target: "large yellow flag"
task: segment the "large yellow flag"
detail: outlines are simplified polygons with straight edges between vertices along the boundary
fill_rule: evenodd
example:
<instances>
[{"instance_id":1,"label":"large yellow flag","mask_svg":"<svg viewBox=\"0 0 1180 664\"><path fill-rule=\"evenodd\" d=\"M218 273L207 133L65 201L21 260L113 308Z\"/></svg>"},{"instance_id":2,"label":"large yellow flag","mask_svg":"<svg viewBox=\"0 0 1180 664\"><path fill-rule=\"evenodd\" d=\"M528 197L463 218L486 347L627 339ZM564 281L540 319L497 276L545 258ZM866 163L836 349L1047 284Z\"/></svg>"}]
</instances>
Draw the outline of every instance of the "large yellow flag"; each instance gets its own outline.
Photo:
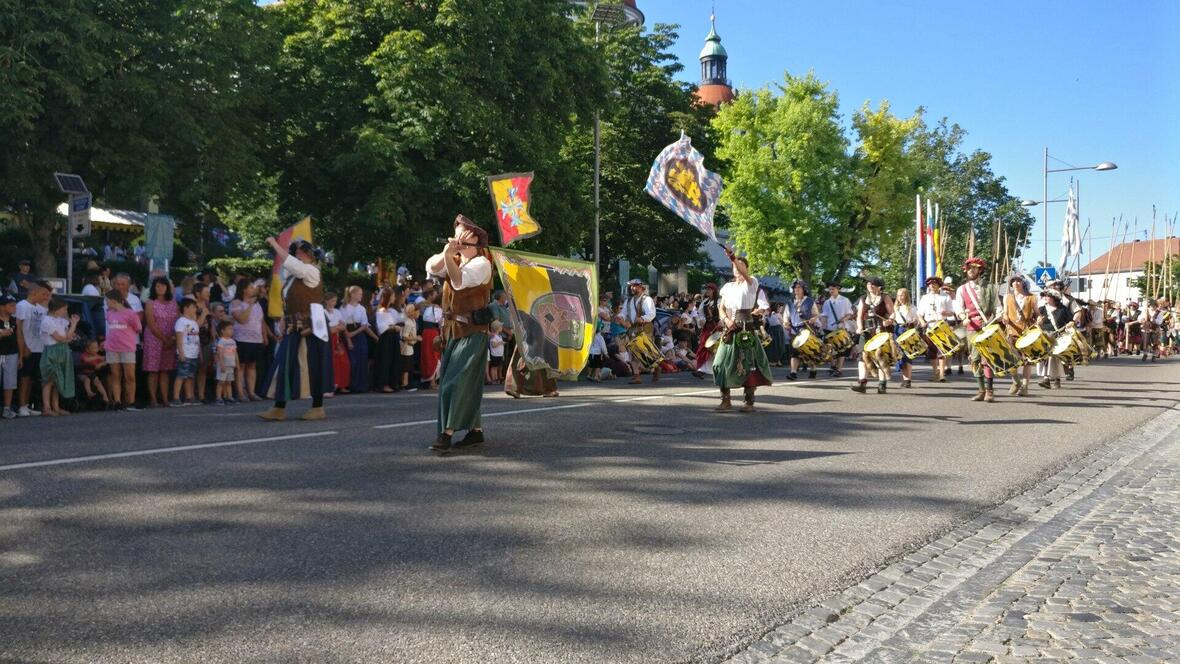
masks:
<instances>
[{"instance_id":1,"label":"large yellow flag","mask_svg":"<svg viewBox=\"0 0 1180 664\"><path fill-rule=\"evenodd\" d=\"M283 285L280 261L276 259L273 266L271 283L268 295L268 316L274 318L281 318L283 314L283 300L282 291ZM290 227L277 236L277 241L280 246L287 247L296 240L305 240L309 242L313 242L311 218L309 215Z\"/></svg>"}]
</instances>

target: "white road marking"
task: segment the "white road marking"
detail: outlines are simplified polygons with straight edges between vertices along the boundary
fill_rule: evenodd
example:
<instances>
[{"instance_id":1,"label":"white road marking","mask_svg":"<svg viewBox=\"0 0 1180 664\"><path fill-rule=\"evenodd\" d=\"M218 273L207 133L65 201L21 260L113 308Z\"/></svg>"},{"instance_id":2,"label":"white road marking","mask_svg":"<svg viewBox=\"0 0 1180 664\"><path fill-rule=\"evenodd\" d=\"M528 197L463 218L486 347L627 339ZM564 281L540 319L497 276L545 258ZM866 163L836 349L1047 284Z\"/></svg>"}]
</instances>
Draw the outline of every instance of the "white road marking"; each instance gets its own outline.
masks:
<instances>
[{"instance_id":1,"label":"white road marking","mask_svg":"<svg viewBox=\"0 0 1180 664\"><path fill-rule=\"evenodd\" d=\"M113 453L12 464L0 466L0 471L6 471L30 468L75 464L93 461L196 450L245 445L268 442L302 439L335 435L340 432L334 431L323 431L318 432L220 442L128 451Z\"/></svg>"}]
</instances>

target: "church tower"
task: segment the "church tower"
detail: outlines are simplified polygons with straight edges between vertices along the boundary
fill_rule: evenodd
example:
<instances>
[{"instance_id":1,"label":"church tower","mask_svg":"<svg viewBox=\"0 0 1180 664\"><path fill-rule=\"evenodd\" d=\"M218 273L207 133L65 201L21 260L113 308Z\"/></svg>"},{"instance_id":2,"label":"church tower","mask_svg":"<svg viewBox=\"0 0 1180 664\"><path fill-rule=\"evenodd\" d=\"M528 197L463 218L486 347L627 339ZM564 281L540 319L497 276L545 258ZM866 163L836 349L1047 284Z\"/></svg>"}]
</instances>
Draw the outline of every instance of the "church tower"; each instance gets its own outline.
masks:
<instances>
[{"instance_id":1,"label":"church tower","mask_svg":"<svg viewBox=\"0 0 1180 664\"><path fill-rule=\"evenodd\" d=\"M728 55L715 28L715 15L711 15L711 29L705 41L705 45L700 54L701 70L701 78L696 96L698 103L717 107L724 103L732 101L735 95L727 76L727 63Z\"/></svg>"}]
</instances>

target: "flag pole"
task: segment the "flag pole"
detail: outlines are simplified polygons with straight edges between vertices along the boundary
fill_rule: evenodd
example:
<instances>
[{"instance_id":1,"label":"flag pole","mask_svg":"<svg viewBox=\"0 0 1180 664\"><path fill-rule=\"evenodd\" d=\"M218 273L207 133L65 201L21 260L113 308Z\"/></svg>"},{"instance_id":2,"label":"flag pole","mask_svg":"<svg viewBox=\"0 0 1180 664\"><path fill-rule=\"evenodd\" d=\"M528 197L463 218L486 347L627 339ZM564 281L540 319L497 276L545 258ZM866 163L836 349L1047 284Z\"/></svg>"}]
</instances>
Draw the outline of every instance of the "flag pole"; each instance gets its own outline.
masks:
<instances>
[{"instance_id":1,"label":"flag pole","mask_svg":"<svg viewBox=\"0 0 1180 664\"><path fill-rule=\"evenodd\" d=\"M1147 266L1147 290L1146 295L1151 295L1154 300L1153 279L1155 270L1154 266L1155 252L1156 230L1156 207L1153 203L1152 231L1151 232L1151 243L1149 246L1149 253L1150 257Z\"/></svg>"}]
</instances>

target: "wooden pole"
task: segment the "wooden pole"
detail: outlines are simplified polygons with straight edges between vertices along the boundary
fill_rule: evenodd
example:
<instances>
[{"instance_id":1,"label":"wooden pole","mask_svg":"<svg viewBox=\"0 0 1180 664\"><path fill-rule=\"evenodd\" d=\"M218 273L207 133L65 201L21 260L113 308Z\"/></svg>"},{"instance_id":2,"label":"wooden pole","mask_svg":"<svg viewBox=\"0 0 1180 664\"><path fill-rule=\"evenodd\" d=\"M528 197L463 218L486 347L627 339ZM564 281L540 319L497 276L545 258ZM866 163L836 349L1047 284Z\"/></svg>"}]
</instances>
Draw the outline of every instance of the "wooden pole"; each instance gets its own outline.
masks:
<instances>
[{"instance_id":1,"label":"wooden pole","mask_svg":"<svg viewBox=\"0 0 1180 664\"><path fill-rule=\"evenodd\" d=\"M1127 233L1132 226L1130 222L1124 227L1123 234L1119 247L1119 253L1116 262L1116 275L1121 274L1121 270L1123 266L1122 258L1127 245L1126 241ZM1115 302L1121 306L1121 302L1118 298L1121 290L1122 279L1117 279L1115 287ZM1137 217L1134 225L1137 230Z\"/></svg>"},{"instance_id":2,"label":"wooden pole","mask_svg":"<svg viewBox=\"0 0 1180 664\"><path fill-rule=\"evenodd\" d=\"M1149 246L1149 261L1147 265L1147 292L1144 294L1151 296L1154 300L1154 277L1155 269L1154 265L1155 257L1156 225L1156 206L1153 204L1153 212L1151 238L1151 243Z\"/></svg>"},{"instance_id":3,"label":"wooden pole","mask_svg":"<svg viewBox=\"0 0 1180 664\"><path fill-rule=\"evenodd\" d=\"M1108 299L1109 291L1109 280L1111 260L1115 246L1114 241L1118 231L1118 227L1121 223L1121 215L1118 220L1112 219L1112 228L1109 240L1108 251L1106 257L1107 259L1104 271L1103 280L1103 287L1102 298L1104 302Z\"/></svg>"}]
</instances>

